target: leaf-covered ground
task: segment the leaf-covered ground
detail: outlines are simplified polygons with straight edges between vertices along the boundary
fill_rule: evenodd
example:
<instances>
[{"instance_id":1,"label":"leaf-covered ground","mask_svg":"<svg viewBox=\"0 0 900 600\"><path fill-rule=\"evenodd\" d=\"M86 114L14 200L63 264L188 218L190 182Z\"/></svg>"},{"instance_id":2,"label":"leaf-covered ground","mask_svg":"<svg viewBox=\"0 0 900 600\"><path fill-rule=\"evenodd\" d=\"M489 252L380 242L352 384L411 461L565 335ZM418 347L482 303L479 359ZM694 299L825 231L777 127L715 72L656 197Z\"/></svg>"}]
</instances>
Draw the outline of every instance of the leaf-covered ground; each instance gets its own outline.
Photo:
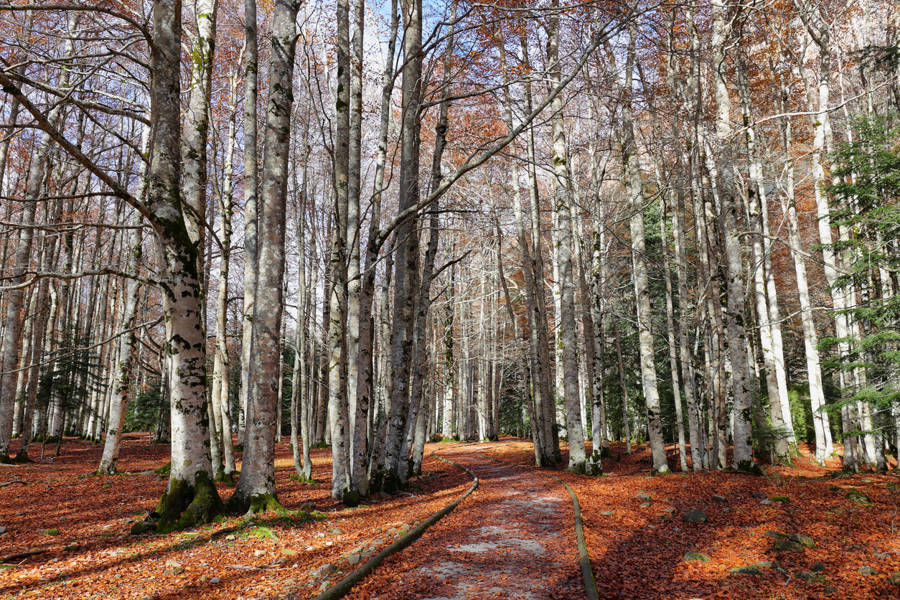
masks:
<instances>
[{"instance_id":1,"label":"leaf-covered ground","mask_svg":"<svg viewBox=\"0 0 900 600\"><path fill-rule=\"evenodd\" d=\"M347 509L330 498L330 449L313 450L313 486L291 480L290 446L279 443L276 454L276 475L280 501L290 510L303 510L291 519L268 515L249 521L235 518L187 532L162 535L129 536L129 527L155 506L168 480L152 471L168 462L168 447L149 443L146 436L127 436L121 450L120 475L102 478L91 474L100 459L101 446L67 439L61 456L53 461L22 466L0 466L0 481L23 480L27 484L0 487L0 527L8 528L0 537L0 598L155 600L198 598L231 599L309 597L409 529L459 496L471 482L471 478L459 469L428 456L424 464L425 476L415 479L407 492L394 496L370 499L357 508ZM233 489L220 483L219 493L227 500ZM31 456L40 456L40 445L30 447Z\"/></svg>"},{"instance_id":2,"label":"leaf-covered ground","mask_svg":"<svg viewBox=\"0 0 900 600\"><path fill-rule=\"evenodd\" d=\"M0 598L163 600L180 598L257 599L310 597L464 492L472 480L462 471L428 456L423 475L404 494L374 498L351 510L330 499L330 453L326 448L313 451L315 486L292 481L289 445L278 445L276 471L280 500L296 514L288 519L269 514L249 521L233 517L214 525L167 535L128 536L129 527L154 507L167 480L153 471L168 461L168 448L136 435L125 438L120 466L124 474L106 478L92 475L100 456L101 446L67 439L60 458L23 466L0 466L0 482L20 480L25 483L0 488ZM900 571L900 477L896 474L842 476L834 465L818 469L802 455L794 468L767 468L763 477L719 473L681 474L649 478L649 451L640 447L630 456L617 444L604 462L605 476L594 478L553 471L573 486L581 501L591 561L602 599L851 599L900 598L889 576ZM413 545L388 560L349 595L356 600L418 598L582 598L583 592L576 562L571 506L560 484L529 466L533 456L529 442L508 439L488 444L435 444L428 447L473 469L483 482L480 488ZM487 455L518 466L511 467L488 460ZM232 489L220 484L220 494L227 499ZM670 446L670 467L678 467Z\"/></svg>"},{"instance_id":3,"label":"leaf-covered ground","mask_svg":"<svg viewBox=\"0 0 900 600\"><path fill-rule=\"evenodd\" d=\"M795 468L765 468L765 477L726 473L676 474L659 477L649 477L650 456L647 448L636 448L634 455L626 455L624 445L612 445L612 457L604 461L605 477L591 477L555 472L575 489L583 510L586 539L601 598L629 600L649 599L779 599L792 600L829 598L858 600L900 598L900 588L890 583L890 575L900 571L900 476L895 472L888 475L863 474L848 476L839 473L837 461L822 469L811 464L807 453L797 458ZM524 465L534 460L530 442L500 442L489 453L496 458ZM684 514L696 508L706 515L705 522L686 522ZM676 449L668 447L670 469L678 468Z\"/></svg>"}]
</instances>

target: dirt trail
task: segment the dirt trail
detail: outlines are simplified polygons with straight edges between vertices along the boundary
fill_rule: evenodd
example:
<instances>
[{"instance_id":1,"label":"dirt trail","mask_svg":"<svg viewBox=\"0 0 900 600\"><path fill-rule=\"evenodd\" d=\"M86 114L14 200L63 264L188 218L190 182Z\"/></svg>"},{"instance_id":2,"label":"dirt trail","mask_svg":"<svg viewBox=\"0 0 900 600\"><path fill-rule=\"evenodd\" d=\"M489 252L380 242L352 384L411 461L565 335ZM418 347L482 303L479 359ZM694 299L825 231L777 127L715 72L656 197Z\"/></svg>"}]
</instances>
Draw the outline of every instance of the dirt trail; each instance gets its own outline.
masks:
<instances>
[{"instance_id":1,"label":"dirt trail","mask_svg":"<svg viewBox=\"0 0 900 600\"><path fill-rule=\"evenodd\" d=\"M439 450L440 454L470 468L480 479L480 487L453 512L427 531L412 546L390 558L351 592L347 598L381 600L411 598L426 600L472 600L493 599L554 600L584 598L584 593L577 561L572 505L563 486L520 467L494 462L477 454L481 445L469 445Z\"/></svg>"}]
</instances>

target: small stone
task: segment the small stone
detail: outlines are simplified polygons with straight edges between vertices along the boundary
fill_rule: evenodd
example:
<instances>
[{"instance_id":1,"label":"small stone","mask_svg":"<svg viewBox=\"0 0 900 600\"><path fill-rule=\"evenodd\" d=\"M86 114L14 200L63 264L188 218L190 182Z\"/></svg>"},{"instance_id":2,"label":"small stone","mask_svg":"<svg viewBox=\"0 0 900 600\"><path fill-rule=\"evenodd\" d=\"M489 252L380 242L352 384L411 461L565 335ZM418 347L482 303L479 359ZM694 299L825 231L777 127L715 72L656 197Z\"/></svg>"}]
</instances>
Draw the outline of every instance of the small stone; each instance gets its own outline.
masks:
<instances>
[{"instance_id":1,"label":"small stone","mask_svg":"<svg viewBox=\"0 0 900 600\"><path fill-rule=\"evenodd\" d=\"M614 513L611 511L601 511L600 515L610 517L614 516Z\"/></svg>"},{"instance_id":2,"label":"small stone","mask_svg":"<svg viewBox=\"0 0 900 600\"><path fill-rule=\"evenodd\" d=\"M701 523L706 521L708 517L702 510L695 508L683 514L682 517L684 521L692 523Z\"/></svg>"},{"instance_id":3,"label":"small stone","mask_svg":"<svg viewBox=\"0 0 900 600\"><path fill-rule=\"evenodd\" d=\"M815 548L816 544L814 540L810 537L805 535L799 534L792 534L789 538L792 542L796 543L806 548Z\"/></svg>"},{"instance_id":4,"label":"small stone","mask_svg":"<svg viewBox=\"0 0 900 600\"><path fill-rule=\"evenodd\" d=\"M875 569L867 565L865 566L860 567L858 572L863 575L875 575L878 573Z\"/></svg>"},{"instance_id":5,"label":"small stone","mask_svg":"<svg viewBox=\"0 0 900 600\"><path fill-rule=\"evenodd\" d=\"M771 505L772 503L772 501L767 498L761 500L760 504L763 505Z\"/></svg>"},{"instance_id":6,"label":"small stone","mask_svg":"<svg viewBox=\"0 0 900 600\"><path fill-rule=\"evenodd\" d=\"M266 553L266 551L261 549L258 549L253 552L254 557L260 557L265 555Z\"/></svg>"},{"instance_id":7,"label":"small stone","mask_svg":"<svg viewBox=\"0 0 900 600\"><path fill-rule=\"evenodd\" d=\"M289 548L282 548L280 551L281 554L285 556L290 557L296 556L299 554L296 550Z\"/></svg>"},{"instance_id":8,"label":"small stone","mask_svg":"<svg viewBox=\"0 0 900 600\"><path fill-rule=\"evenodd\" d=\"M5 534L7 531L8 530L6 526L0 526L0 535Z\"/></svg>"},{"instance_id":9,"label":"small stone","mask_svg":"<svg viewBox=\"0 0 900 600\"><path fill-rule=\"evenodd\" d=\"M359 563L362 557L358 554L354 553L347 556L347 561L349 565L355 565Z\"/></svg>"},{"instance_id":10,"label":"small stone","mask_svg":"<svg viewBox=\"0 0 900 600\"><path fill-rule=\"evenodd\" d=\"M639 492L641 493L636 494L635 498L643 502L649 502L652 500L652 496L648 493L644 492Z\"/></svg>"},{"instance_id":11,"label":"small stone","mask_svg":"<svg viewBox=\"0 0 900 600\"><path fill-rule=\"evenodd\" d=\"M734 568L731 571L732 573L743 574L758 576L763 574L761 570L755 565L749 565L744 567Z\"/></svg>"},{"instance_id":12,"label":"small stone","mask_svg":"<svg viewBox=\"0 0 900 600\"><path fill-rule=\"evenodd\" d=\"M171 559L170 559L165 562L164 566L168 568L178 568L183 566L181 563L175 560Z\"/></svg>"},{"instance_id":13,"label":"small stone","mask_svg":"<svg viewBox=\"0 0 900 600\"><path fill-rule=\"evenodd\" d=\"M758 561L755 563L757 567L762 568L770 568L775 564L771 561L765 560L761 560L763 561Z\"/></svg>"},{"instance_id":14,"label":"small stone","mask_svg":"<svg viewBox=\"0 0 900 600\"><path fill-rule=\"evenodd\" d=\"M330 529L330 533L334 535L342 535L343 531L339 528L338 527L334 527Z\"/></svg>"},{"instance_id":15,"label":"small stone","mask_svg":"<svg viewBox=\"0 0 900 600\"><path fill-rule=\"evenodd\" d=\"M860 505L865 506L871 506L871 502L868 496L864 493L858 490L853 489L846 491L846 497L852 501Z\"/></svg>"},{"instance_id":16,"label":"small stone","mask_svg":"<svg viewBox=\"0 0 900 600\"><path fill-rule=\"evenodd\" d=\"M319 578L324 577L334 572L335 568L332 564L326 563L311 572L311 576L315 578Z\"/></svg>"},{"instance_id":17,"label":"small stone","mask_svg":"<svg viewBox=\"0 0 900 600\"><path fill-rule=\"evenodd\" d=\"M209 583L212 584L217 584L221 582L221 579L218 577L213 577L209 579Z\"/></svg>"},{"instance_id":18,"label":"small stone","mask_svg":"<svg viewBox=\"0 0 900 600\"><path fill-rule=\"evenodd\" d=\"M888 578L891 584L897 587L900 587L900 571L891 574Z\"/></svg>"},{"instance_id":19,"label":"small stone","mask_svg":"<svg viewBox=\"0 0 900 600\"><path fill-rule=\"evenodd\" d=\"M713 495L711 498L712 501L722 503L726 502L726 498L724 496L718 495Z\"/></svg>"},{"instance_id":20,"label":"small stone","mask_svg":"<svg viewBox=\"0 0 900 600\"><path fill-rule=\"evenodd\" d=\"M798 551L803 550L803 546L789 538L779 538L774 542L773 547L776 551Z\"/></svg>"},{"instance_id":21,"label":"small stone","mask_svg":"<svg viewBox=\"0 0 900 600\"><path fill-rule=\"evenodd\" d=\"M230 534L225 536L225 540L228 541L232 541L236 540L236 536L234 534Z\"/></svg>"},{"instance_id":22,"label":"small stone","mask_svg":"<svg viewBox=\"0 0 900 600\"><path fill-rule=\"evenodd\" d=\"M700 562L708 562L710 559L710 557L702 553L698 552L689 552L684 555L684 560L687 562L699 561Z\"/></svg>"},{"instance_id":23,"label":"small stone","mask_svg":"<svg viewBox=\"0 0 900 600\"><path fill-rule=\"evenodd\" d=\"M884 552L874 552L873 556L878 559L887 559L891 557L890 553Z\"/></svg>"}]
</instances>

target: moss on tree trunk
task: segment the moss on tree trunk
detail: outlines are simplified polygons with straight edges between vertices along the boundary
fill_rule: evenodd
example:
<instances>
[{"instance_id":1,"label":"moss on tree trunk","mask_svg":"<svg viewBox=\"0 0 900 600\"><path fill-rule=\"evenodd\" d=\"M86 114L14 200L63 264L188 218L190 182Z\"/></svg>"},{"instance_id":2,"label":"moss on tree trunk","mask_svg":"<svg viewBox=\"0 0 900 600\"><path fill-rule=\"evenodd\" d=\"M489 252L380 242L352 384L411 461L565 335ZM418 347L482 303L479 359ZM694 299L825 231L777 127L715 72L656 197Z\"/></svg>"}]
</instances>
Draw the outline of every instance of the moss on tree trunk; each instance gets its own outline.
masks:
<instances>
[{"instance_id":1,"label":"moss on tree trunk","mask_svg":"<svg viewBox=\"0 0 900 600\"><path fill-rule=\"evenodd\" d=\"M257 514L272 511L281 514L290 512L280 503L275 494L264 493L246 496L236 492L229 500L227 504L228 512L236 514Z\"/></svg>"},{"instance_id":2,"label":"moss on tree trunk","mask_svg":"<svg viewBox=\"0 0 900 600\"><path fill-rule=\"evenodd\" d=\"M163 533L191 528L197 525L211 522L224 513L224 507L213 482L205 472L196 473L193 484L181 479L171 479L168 489L163 495L156 508L145 520L135 524L130 533L137 534L152 531Z\"/></svg>"}]
</instances>

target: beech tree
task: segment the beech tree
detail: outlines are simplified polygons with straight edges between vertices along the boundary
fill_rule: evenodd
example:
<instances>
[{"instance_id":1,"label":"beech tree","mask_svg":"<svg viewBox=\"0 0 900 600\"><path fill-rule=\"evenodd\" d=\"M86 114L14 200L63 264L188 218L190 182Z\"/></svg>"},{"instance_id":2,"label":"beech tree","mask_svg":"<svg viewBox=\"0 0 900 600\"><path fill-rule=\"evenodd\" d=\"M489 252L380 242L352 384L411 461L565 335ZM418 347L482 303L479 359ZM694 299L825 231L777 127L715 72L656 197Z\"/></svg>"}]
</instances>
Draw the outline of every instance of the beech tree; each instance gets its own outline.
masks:
<instances>
[{"instance_id":1,"label":"beech tree","mask_svg":"<svg viewBox=\"0 0 900 600\"><path fill-rule=\"evenodd\" d=\"M522 436L534 441L534 464L600 474L605 454L649 444L652 473L723 468L748 472L808 455L822 465L838 457L846 470L886 469L899 448L894 319L898 286L893 147L898 107L896 41L890 2L873 0L863 9L842 1L660 5L643 2L448 2L339 0L333 5L195 0L182 15L181 3L162 0L149 7L20 4L0 6L4 61L0 69L0 220L0 460L28 460L30 441L57 443L72 435L105 442L98 472L113 473L127 433L144 431L171 444L170 480L158 506L134 531L191 527L224 511L213 481L241 474L226 508L238 514L279 508L275 456L288 429L296 478L309 482L317 445L331 445L331 496L350 506L375 493L399 491L419 474L429 440Z\"/></svg>"}]
</instances>

